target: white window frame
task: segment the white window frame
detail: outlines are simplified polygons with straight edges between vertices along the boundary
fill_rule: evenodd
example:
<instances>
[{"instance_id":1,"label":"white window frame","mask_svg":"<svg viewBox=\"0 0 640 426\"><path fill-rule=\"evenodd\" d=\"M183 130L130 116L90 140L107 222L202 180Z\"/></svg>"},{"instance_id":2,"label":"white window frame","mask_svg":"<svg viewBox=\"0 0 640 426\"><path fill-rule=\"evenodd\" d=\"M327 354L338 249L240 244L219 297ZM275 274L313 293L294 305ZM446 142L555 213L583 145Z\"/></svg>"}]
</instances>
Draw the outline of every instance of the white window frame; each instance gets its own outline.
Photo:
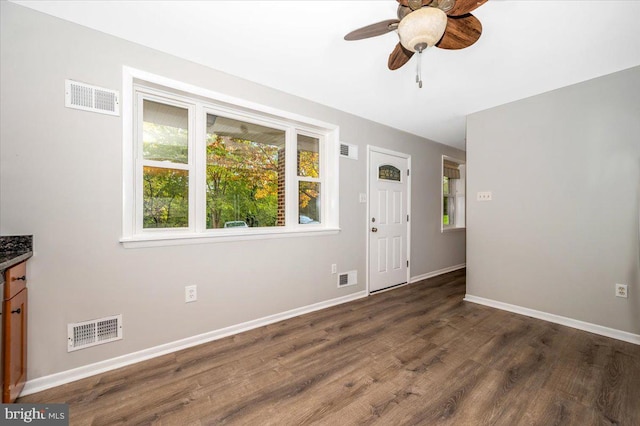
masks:
<instances>
[{"instance_id":1,"label":"white window frame","mask_svg":"<svg viewBox=\"0 0 640 426\"><path fill-rule=\"evenodd\" d=\"M319 178L315 178L307 176L299 176L298 174L297 167L295 167L293 175L294 181L293 189L295 193L294 197L295 201L293 205L296 223L299 222L299 182L311 182L320 183L321 187L320 198L321 207L320 216L320 224L306 224L301 226L309 226L316 227L320 226L323 220L325 199L323 186L326 179L325 178L329 172L325 164L326 163L325 158L327 156L326 143L323 136L301 130L300 130L295 133L296 143L295 141L296 149L293 154L293 164L297 164L297 136L300 135L319 139ZM285 212L289 218L289 209Z\"/></svg>"},{"instance_id":2,"label":"white window frame","mask_svg":"<svg viewBox=\"0 0 640 426\"><path fill-rule=\"evenodd\" d=\"M141 247L272 238L335 234L339 232L339 126L240 99L129 67L123 68L123 227L120 241L124 247ZM284 130L286 135L285 184L285 226L253 228L206 229L206 191L204 173L206 168L205 125L207 113L218 115ZM188 164L175 167L176 163L164 164L164 167L189 169L189 226L185 228L144 229L142 221L142 165L150 162L143 159L140 135L133 135L137 131L141 133L139 112L142 99L148 99L189 109ZM317 224L299 224L298 201L298 183L301 179L321 183L320 213L321 221ZM297 172L297 134L318 138L320 142L320 178L298 177Z\"/></svg>"},{"instance_id":3,"label":"white window frame","mask_svg":"<svg viewBox=\"0 0 640 426\"><path fill-rule=\"evenodd\" d=\"M444 155L443 154L441 161L440 186L440 215L439 213L441 232L457 231L466 229L466 168L465 161ZM451 225L444 225L443 221L444 203L444 190L443 186L444 170L444 164L445 160L459 164L460 175L460 179L456 179L454 187L454 194L455 202L453 224Z\"/></svg>"},{"instance_id":4,"label":"white window frame","mask_svg":"<svg viewBox=\"0 0 640 426\"><path fill-rule=\"evenodd\" d=\"M195 117L195 106L176 98L165 97L158 93L143 94L136 92L135 98L136 106L134 110L135 121L141 122L141 118L138 113L142 111L143 101L147 100L183 108L188 111L188 155L187 164L148 160L144 159L142 144L134 145L135 171L134 179L135 185L134 210L135 220L135 233L159 234L169 231L174 233L181 232L193 232L195 221L195 211L190 206L188 215L189 227L184 227L167 229L159 228L153 228L143 229L143 210L142 206L143 200L143 175L142 171L144 166L181 170L185 170L189 173L188 186L188 205L192 206L195 201L195 169L194 165L195 139ZM134 130L137 134L136 139L142 140L143 127L134 124Z\"/></svg>"}]
</instances>

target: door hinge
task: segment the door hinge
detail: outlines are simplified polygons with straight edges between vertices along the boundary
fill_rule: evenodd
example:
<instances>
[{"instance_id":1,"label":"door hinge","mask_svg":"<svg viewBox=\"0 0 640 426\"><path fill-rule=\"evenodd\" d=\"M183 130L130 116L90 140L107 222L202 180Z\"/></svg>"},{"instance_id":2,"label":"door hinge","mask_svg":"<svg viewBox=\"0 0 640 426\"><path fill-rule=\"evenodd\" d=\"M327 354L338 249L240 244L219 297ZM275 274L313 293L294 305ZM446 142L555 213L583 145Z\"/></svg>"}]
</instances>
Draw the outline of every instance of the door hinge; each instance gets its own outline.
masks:
<instances>
[{"instance_id":1,"label":"door hinge","mask_svg":"<svg viewBox=\"0 0 640 426\"><path fill-rule=\"evenodd\" d=\"M407 170L407 176L411 175L410 174L410 170L408 168Z\"/></svg>"},{"instance_id":2,"label":"door hinge","mask_svg":"<svg viewBox=\"0 0 640 426\"><path fill-rule=\"evenodd\" d=\"M407 267L409 267L409 262L407 259L406 265L407 263Z\"/></svg>"},{"instance_id":3,"label":"door hinge","mask_svg":"<svg viewBox=\"0 0 640 426\"><path fill-rule=\"evenodd\" d=\"M409 215L407 215L407 222L409 222Z\"/></svg>"}]
</instances>

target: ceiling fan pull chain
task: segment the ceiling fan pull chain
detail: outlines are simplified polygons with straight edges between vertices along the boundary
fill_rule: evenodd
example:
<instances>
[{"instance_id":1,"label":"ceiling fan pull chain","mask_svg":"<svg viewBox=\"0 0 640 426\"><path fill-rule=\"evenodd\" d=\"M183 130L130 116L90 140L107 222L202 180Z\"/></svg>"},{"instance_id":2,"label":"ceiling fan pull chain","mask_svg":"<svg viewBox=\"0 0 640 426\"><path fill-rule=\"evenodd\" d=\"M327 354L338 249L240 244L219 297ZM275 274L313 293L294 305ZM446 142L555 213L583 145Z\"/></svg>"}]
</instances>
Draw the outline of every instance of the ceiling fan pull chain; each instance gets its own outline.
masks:
<instances>
[{"instance_id":1,"label":"ceiling fan pull chain","mask_svg":"<svg viewBox=\"0 0 640 426\"><path fill-rule=\"evenodd\" d=\"M422 88L421 68L422 56L422 51L419 51L417 60L416 83L418 83L419 88Z\"/></svg>"}]
</instances>

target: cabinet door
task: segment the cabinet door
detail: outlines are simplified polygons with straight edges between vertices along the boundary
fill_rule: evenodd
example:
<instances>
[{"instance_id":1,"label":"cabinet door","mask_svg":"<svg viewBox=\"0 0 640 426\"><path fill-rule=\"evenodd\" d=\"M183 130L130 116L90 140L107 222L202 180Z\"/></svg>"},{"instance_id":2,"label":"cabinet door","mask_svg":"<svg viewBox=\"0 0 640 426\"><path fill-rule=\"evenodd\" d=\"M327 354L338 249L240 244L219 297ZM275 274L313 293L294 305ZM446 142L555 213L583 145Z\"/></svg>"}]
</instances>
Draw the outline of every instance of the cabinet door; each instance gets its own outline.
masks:
<instances>
[{"instance_id":1,"label":"cabinet door","mask_svg":"<svg viewBox=\"0 0 640 426\"><path fill-rule=\"evenodd\" d=\"M24 386L26 380L27 350L27 289L25 288L12 298L5 301L5 310L3 311L4 321L4 378L3 403L9 403L14 402Z\"/></svg>"}]
</instances>

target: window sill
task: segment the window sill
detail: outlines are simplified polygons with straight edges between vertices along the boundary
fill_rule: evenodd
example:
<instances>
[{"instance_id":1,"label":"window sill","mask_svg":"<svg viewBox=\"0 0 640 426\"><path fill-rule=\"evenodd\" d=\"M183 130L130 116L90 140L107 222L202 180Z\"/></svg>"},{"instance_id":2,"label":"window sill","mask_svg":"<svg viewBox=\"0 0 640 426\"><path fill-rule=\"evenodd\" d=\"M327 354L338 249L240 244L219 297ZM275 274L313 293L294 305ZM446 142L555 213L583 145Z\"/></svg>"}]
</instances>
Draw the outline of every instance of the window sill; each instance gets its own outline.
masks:
<instances>
[{"instance_id":1,"label":"window sill","mask_svg":"<svg viewBox=\"0 0 640 426\"><path fill-rule=\"evenodd\" d=\"M441 228L441 233L457 232L462 231L466 231L466 227L447 227L445 228Z\"/></svg>"},{"instance_id":2,"label":"window sill","mask_svg":"<svg viewBox=\"0 0 640 426\"><path fill-rule=\"evenodd\" d=\"M198 244L230 242L252 240L260 240L278 238L301 237L311 237L331 235L335 235L340 232L340 228L316 228L314 229L301 229L279 230L265 229L248 233L235 232L215 235L209 234L200 234L156 233L144 235L138 235L130 237L124 237L119 240L124 248L134 248L155 247Z\"/></svg>"}]
</instances>

